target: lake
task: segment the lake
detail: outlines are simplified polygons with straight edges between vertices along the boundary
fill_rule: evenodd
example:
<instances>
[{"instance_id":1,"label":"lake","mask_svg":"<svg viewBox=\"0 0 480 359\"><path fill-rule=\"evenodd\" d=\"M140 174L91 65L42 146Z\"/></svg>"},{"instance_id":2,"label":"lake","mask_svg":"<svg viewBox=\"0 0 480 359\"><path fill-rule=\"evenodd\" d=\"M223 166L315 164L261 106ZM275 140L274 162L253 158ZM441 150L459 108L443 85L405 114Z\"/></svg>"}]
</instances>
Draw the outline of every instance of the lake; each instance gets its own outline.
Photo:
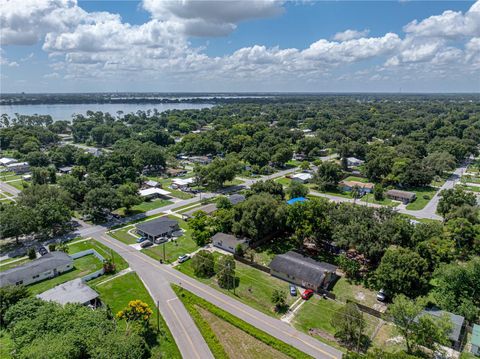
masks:
<instances>
[{"instance_id":1,"label":"lake","mask_svg":"<svg viewBox=\"0 0 480 359\"><path fill-rule=\"evenodd\" d=\"M160 112L176 109L180 110L189 109L200 109L213 107L213 104L185 103L160 103L150 104L147 103L143 104L57 104L25 105L4 105L0 106L0 114L6 114L11 117L15 117L15 113L22 115L51 115L54 120L71 120L73 114L81 114L85 115L88 110L107 112L113 116L117 116L117 111L123 111L123 113L134 113L139 110L144 111L156 109Z\"/></svg>"}]
</instances>

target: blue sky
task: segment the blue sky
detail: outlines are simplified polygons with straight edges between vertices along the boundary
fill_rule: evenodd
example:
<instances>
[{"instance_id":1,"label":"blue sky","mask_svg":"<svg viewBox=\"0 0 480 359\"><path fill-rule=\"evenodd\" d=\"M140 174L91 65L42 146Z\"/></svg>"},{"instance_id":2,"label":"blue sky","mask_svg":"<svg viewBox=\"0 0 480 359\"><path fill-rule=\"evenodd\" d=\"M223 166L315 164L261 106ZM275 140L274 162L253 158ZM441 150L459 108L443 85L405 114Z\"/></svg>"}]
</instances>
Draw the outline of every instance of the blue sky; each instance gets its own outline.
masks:
<instances>
[{"instance_id":1,"label":"blue sky","mask_svg":"<svg viewBox=\"0 0 480 359\"><path fill-rule=\"evenodd\" d=\"M99 1L52 0L49 4L38 0L26 0L20 5L9 0L1 0L1 92L164 91L311 91L326 92L345 91L476 92L480 90L480 4L470 1L308 1L287 2L272 0L226 1Z\"/></svg>"}]
</instances>

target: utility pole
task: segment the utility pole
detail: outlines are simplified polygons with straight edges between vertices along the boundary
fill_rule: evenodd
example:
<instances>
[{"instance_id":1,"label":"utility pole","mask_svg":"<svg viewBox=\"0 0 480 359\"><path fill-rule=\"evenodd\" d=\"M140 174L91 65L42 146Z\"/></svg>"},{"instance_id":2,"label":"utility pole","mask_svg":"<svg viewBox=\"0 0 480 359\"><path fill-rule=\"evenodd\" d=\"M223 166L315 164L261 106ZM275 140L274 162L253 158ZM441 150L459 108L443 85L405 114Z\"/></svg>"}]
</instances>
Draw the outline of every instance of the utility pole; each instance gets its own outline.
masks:
<instances>
[{"instance_id":1,"label":"utility pole","mask_svg":"<svg viewBox=\"0 0 480 359\"><path fill-rule=\"evenodd\" d=\"M165 246L166 242L164 242L163 245L163 257L164 263L166 261Z\"/></svg>"},{"instance_id":2,"label":"utility pole","mask_svg":"<svg viewBox=\"0 0 480 359\"><path fill-rule=\"evenodd\" d=\"M160 332L160 319L159 306L159 302L157 299L157 331Z\"/></svg>"}]
</instances>

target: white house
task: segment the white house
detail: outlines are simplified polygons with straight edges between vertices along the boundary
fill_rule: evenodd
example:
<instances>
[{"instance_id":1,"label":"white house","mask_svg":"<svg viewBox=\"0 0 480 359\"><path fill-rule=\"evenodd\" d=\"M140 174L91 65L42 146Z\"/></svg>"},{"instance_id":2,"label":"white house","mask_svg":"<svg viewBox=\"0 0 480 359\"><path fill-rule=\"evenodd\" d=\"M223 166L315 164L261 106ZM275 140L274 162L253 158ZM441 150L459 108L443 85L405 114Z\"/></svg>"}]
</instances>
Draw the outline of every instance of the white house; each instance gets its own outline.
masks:
<instances>
[{"instance_id":1,"label":"white house","mask_svg":"<svg viewBox=\"0 0 480 359\"><path fill-rule=\"evenodd\" d=\"M140 196L143 198L157 198L162 196L166 196L170 195L170 192L167 191L159 188L151 187L149 188L143 189L139 191Z\"/></svg>"},{"instance_id":2,"label":"white house","mask_svg":"<svg viewBox=\"0 0 480 359\"><path fill-rule=\"evenodd\" d=\"M0 165L6 166L10 164L12 164L18 162L16 159L7 157L3 157L1 158L0 159Z\"/></svg>"},{"instance_id":3,"label":"white house","mask_svg":"<svg viewBox=\"0 0 480 359\"><path fill-rule=\"evenodd\" d=\"M10 171L17 173L15 174L20 174L28 172L30 168L28 162L19 162L17 163L13 163L6 165L7 170Z\"/></svg>"},{"instance_id":4,"label":"white house","mask_svg":"<svg viewBox=\"0 0 480 359\"><path fill-rule=\"evenodd\" d=\"M184 179L180 178L173 178L172 180L172 184L176 185L178 187L187 187L192 185L193 183L194 185L195 179L192 177Z\"/></svg>"},{"instance_id":5,"label":"white house","mask_svg":"<svg viewBox=\"0 0 480 359\"><path fill-rule=\"evenodd\" d=\"M52 301L64 305L70 303L77 303L83 305L89 305L95 307L99 306L99 294L83 282L82 278L78 278L59 285L42 293L37 295L37 297L45 301Z\"/></svg>"},{"instance_id":6,"label":"white house","mask_svg":"<svg viewBox=\"0 0 480 359\"><path fill-rule=\"evenodd\" d=\"M45 279L54 277L62 273L73 269L73 259L66 253L59 251L52 251L39 258L2 272L0 272L0 287L11 285L26 285L38 282Z\"/></svg>"},{"instance_id":7,"label":"white house","mask_svg":"<svg viewBox=\"0 0 480 359\"><path fill-rule=\"evenodd\" d=\"M298 173L291 176L292 181L294 181L302 183L308 183L313 177L313 175L309 173Z\"/></svg>"}]
</instances>

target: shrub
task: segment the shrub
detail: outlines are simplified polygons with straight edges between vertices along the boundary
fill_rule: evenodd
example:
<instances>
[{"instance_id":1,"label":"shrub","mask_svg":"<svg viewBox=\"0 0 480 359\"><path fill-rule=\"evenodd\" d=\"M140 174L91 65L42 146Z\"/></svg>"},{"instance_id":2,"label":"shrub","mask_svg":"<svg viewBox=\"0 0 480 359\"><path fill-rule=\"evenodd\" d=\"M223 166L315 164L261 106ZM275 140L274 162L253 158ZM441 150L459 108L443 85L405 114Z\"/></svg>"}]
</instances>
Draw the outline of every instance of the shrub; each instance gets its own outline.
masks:
<instances>
[{"instance_id":1,"label":"shrub","mask_svg":"<svg viewBox=\"0 0 480 359\"><path fill-rule=\"evenodd\" d=\"M29 259L35 259L36 257L36 252L34 248L29 248L27 252L27 255Z\"/></svg>"},{"instance_id":2,"label":"shrub","mask_svg":"<svg viewBox=\"0 0 480 359\"><path fill-rule=\"evenodd\" d=\"M54 243L50 243L48 246L49 251L52 252L56 250L56 244Z\"/></svg>"}]
</instances>

